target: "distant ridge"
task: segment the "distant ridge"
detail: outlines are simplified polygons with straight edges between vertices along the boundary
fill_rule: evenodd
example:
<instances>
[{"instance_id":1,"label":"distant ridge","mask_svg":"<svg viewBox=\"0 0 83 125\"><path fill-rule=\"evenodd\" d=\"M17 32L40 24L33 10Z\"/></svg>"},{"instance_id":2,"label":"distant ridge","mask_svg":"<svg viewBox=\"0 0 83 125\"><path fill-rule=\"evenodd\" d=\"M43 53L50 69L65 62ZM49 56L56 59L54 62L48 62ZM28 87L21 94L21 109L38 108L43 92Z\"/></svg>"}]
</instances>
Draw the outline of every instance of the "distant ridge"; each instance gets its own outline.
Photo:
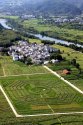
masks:
<instances>
[{"instance_id":1,"label":"distant ridge","mask_svg":"<svg viewBox=\"0 0 83 125\"><path fill-rule=\"evenodd\" d=\"M0 0L1 6L0 5L0 10L3 9L5 11L9 11L15 14L22 14L26 13L26 14L35 12L43 14L47 14L60 15L78 15L82 13L83 9L83 0L2 0L4 1Z\"/></svg>"},{"instance_id":2,"label":"distant ridge","mask_svg":"<svg viewBox=\"0 0 83 125\"><path fill-rule=\"evenodd\" d=\"M73 15L77 15L81 14L81 12L80 8L79 8L75 5L71 3L66 1L67 0L45 0L47 1L43 3L39 6L38 6L37 10L40 12L51 14L59 14L57 15L61 14L59 15L64 14Z\"/></svg>"}]
</instances>

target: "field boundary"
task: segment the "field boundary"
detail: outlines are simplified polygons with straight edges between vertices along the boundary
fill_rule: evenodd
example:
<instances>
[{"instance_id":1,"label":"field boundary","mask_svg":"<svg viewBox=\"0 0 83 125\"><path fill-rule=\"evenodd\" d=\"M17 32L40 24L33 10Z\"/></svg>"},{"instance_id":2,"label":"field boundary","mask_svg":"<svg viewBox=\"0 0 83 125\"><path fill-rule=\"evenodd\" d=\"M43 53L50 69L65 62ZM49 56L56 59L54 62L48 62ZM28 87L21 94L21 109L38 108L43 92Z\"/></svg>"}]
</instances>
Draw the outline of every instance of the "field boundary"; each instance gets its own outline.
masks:
<instances>
[{"instance_id":1,"label":"field boundary","mask_svg":"<svg viewBox=\"0 0 83 125\"><path fill-rule=\"evenodd\" d=\"M35 73L29 74L25 74L13 75L8 75L0 76L0 78L7 77L15 77L22 76L26 76L37 75L50 74L50 72L46 73Z\"/></svg>"},{"instance_id":2,"label":"field boundary","mask_svg":"<svg viewBox=\"0 0 83 125\"><path fill-rule=\"evenodd\" d=\"M30 117L37 117L44 116L48 116L61 115L72 115L79 114L83 114L83 112L73 112L59 113L54 113L46 114L42 114L28 115L19 115L11 102L9 98L5 92L2 86L0 84L0 89L6 99L14 114L17 118L21 118Z\"/></svg>"},{"instance_id":3,"label":"field boundary","mask_svg":"<svg viewBox=\"0 0 83 125\"><path fill-rule=\"evenodd\" d=\"M10 99L9 98L6 93L2 86L0 84L0 89L4 96L9 105L13 112L16 117L21 118L30 117L34 117L47 116L61 115L72 115L79 114L83 114L83 112L61 112L57 113L57 111L55 114L55 112L48 114L50 113L46 114L42 114L28 115L22 115L18 114ZM73 85L62 77L60 75L53 71L49 68L46 66L42 66L45 68L53 74L60 78L62 80L74 89L78 91L79 93L83 94L83 91L82 91L75 86ZM21 74L24 75L29 75L42 74L48 74L46 73L34 73L32 74ZM18 76L20 75L16 75L14 76ZM7 76L6 75L6 77L7 77Z\"/></svg>"},{"instance_id":4,"label":"field boundary","mask_svg":"<svg viewBox=\"0 0 83 125\"><path fill-rule=\"evenodd\" d=\"M2 77L6 77L6 75L4 67L2 65L3 73L4 76Z\"/></svg>"},{"instance_id":5,"label":"field boundary","mask_svg":"<svg viewBox=\"0 0 83 125\"><path fill-rule=\"evenodd\" d=\"M11 108L16 117L18 117L18 114L15 109L7 95L4 90L2 86L0 84L0 89L4 96Z\"/></svg>"}]
</instances>

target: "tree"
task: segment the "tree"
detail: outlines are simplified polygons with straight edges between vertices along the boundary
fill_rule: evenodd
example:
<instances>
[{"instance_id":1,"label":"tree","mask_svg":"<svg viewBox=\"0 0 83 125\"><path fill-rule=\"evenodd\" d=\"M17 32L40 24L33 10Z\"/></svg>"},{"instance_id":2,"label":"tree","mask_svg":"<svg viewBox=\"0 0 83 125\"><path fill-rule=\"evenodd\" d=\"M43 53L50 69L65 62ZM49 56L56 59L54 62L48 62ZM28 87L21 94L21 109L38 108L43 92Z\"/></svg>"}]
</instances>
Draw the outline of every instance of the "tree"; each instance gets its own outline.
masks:
<instances>
[{"instance_id":1,"label":"tree","mask_svg":"<svg viewBox=\"0 0 83 125\"><path fill-rule=\"evenodd\" d=\"M27 60L26 60L28 65L31 65L32 63L32 59L31 58L27 58Z\"/></svg>"},{"instance_id":2,"label":"tree","mask_svg":"<svg viewBox=\"0 0 83 125\"><path fill-rule=\"evenodd\" d=\"M57 59L61 61L63 60L62 56L61 55L57 55L56 58Z\"/></svg>"},{"instance_id":3,"label":"tree","mask_svg":"<svg viewBox=\"0 0 83 125\"><path fill-rule=\"evenodd\" d=\"M76 63L76 68L79 69L80 67L79 63Z\"/></svg>"},{"instance_id":4,"label":"tree","mask_svg":"<svg viewBox=\"0 0 83 125\"><path fill-rule=\"evenodd\" d=\"M72 59L71 62L72 65L76 66L76 59Z\"/></svg>"}]
</instances>

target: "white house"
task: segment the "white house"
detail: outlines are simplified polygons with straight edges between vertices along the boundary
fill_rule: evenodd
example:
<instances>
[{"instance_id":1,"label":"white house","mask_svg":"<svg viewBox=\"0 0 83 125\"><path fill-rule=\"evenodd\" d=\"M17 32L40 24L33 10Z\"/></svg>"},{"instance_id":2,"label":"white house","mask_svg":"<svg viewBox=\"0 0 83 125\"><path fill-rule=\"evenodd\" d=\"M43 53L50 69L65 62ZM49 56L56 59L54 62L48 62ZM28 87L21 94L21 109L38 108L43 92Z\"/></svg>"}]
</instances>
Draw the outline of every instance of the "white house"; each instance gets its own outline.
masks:
<instances>
[{"instance_id":1,"label":"white house","mask_svg":"<svg viewBox=\"0 0 83 125\"><path fill-rule=\"evenodd\" d=\"M19 56L17 55L13 55L13 61L18 61L19 60Z\"/></svg>"}]
</instances>

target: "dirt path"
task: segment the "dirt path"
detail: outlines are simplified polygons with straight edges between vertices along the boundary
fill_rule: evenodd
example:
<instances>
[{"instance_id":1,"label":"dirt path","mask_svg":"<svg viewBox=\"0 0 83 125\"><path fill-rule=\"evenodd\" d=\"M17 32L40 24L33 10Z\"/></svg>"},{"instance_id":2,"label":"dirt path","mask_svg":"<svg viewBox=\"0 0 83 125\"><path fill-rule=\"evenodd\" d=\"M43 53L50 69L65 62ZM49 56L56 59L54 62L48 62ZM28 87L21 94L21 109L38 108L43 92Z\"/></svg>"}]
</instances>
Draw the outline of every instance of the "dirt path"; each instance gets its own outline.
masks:
<instances>
[{"instance_id":1,"label":"dirt path","mask_svg":"<svg viewBox=\"0 0 83 125\"><path fill-rule=\"evenodd\" d=\"M2 67L3 71L4 77L6 77L6 75L4 67Z\"/></svg>"},{"instance_id":2,"label":"dirt path","mask_svg":"<svg viewBox=\"0 0 83 125\"><path fill-rule=\"evenodd\" d=\"M10 100L4 90L2 86L0 84L0 89L6 99L12 110L16 117L18 117L19 116L16 111Z\"/></svg>"},{"instance_id":3,"label":"dirt path","mask_svg":"<svg viewBox=\"0 0 83 125\"><path fill-rule=\"evenodd\" d=\"M13 75L7 75L5 74L5 70L3 68L4 76L0 76L1 77L13 77L17 76L15 77L19 76L23 76L34 75L40 75L47 74L51 74L49 73L35 73L29 74L25 74Z\"/></svg>"}]
</instances>

